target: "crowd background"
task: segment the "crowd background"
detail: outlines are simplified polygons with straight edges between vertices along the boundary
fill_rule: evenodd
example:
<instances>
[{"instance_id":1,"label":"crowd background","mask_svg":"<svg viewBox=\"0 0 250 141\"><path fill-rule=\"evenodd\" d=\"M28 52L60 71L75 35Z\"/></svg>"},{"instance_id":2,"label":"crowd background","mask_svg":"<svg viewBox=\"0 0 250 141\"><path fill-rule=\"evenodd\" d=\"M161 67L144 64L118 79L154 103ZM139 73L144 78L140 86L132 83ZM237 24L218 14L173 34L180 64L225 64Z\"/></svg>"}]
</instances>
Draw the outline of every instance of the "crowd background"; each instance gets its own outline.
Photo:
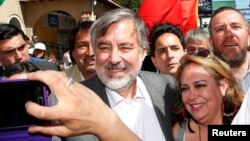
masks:
<instances>
[{"instance_id":1,"label":"crowd background","mask_svg":"<svg viewBox=\"0 0 250 141\"><path fill-rule=\"evenodd\" d=\"M183 14L189 10L184 10L180 0L173 14L178 17L176 22L171 20L172 14L160 19L149 18L153 21L147 21L148 11L143 11L148 1L144 0L138 13L125 8L110 10L97 17L93 16L93 12L82 11L76 25L63 40L67 42L68 48L62 55L66 57L62 60L57 58L57 53L47 48L45 41L41 41L37 35L32 35L31 41L22 29L11 24L1 23L0 28L0 59L2 66L2 77L9 77L16 74L24 74L28 78L42 81L50 87L53 97L52 107L47 109L29 102L27 111L39 118L58 121L49 127L30 127L29 132L41 132L47 134L54 135L54 140L85 140L112 139L117 140L117 135L104 136L99 129L104 127L106 122L119 124L118 130L124 130L127 138L146 140L186 140L207 139L207 126L211 124L249 124L249 113L248 104L250 76L249 69L250 60L248 51L250 42L250 29L248 21L240 11L231 7L221 7L212 13L208 28L198 27L197 21L191 22L198 17ZM97 129L80 127L76 124L88 124L85 118L92 118L80 111L82 109L91 111L94 116L99 115L98 110L92 110L83 103L77 108L71 101L62 97L63 94L79 95L79 102L83 102L82 97L86 95L91 96L98 108L102 109L103 119L95 119L90 126ZM37 67L35 71L15 71L28 62ZM35 107L45 112L48 116L39 115ZM72 104L70 108L62 112L66 104ZM115 126L110 126L107 131L115 130ZM50 112L54 107L57 116ZM72 112L76 117L72 117L66 114ZM55 70L53 71L37 71L39 70ZM111 121L109 116L116 119ZM105 111L111 114L106 116ZM83 120L74 120L77 117ZM191 7L190 11L196 11ZM14 65L20 62L24 64ZM74 110L79 112L77 115Z\"/></svg>"}]
</instances>

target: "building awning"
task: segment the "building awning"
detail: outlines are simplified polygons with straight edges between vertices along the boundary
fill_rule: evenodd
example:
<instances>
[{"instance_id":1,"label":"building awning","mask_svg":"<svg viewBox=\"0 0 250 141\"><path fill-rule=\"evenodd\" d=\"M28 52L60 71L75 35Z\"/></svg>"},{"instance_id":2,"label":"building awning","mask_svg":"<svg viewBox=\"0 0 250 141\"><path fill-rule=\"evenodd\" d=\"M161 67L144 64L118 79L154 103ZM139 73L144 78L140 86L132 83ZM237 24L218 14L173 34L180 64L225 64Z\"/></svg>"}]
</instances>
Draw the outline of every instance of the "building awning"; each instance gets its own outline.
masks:
<instances>
[{"instance_id":1,"label":"building awning","mask_svg":"<svg viewBox=\"0 0 250 141\"><path fill-rule=\"evenodd\" d=\"M113 7L116 8L125 8L125 6L121 5L121 4L114 0L97 0L98 2L108 4Z\"/></svg>"},{"instance_id":2,"label":"building awning","mask_svg":"<svg viewBox=\"0 0 250 141\"><path fill-rule=\"evenodd\" d=\"M120 8L125 8L123 6L113 0L106 0L109 2Z\"/></svg>"}]
</instances>

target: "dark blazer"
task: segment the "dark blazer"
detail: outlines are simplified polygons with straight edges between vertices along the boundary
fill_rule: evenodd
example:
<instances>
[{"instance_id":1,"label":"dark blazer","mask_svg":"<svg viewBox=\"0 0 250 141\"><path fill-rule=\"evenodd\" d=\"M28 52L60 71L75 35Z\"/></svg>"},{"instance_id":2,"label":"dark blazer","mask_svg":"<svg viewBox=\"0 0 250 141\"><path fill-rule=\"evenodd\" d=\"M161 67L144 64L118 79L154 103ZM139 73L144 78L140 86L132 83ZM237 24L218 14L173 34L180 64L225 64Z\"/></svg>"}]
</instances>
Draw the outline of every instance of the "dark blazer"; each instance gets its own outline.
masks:
<instances>
[{"instance_id":1,"label":"dark blazer","mask_svg":"<svg viewBox=\"0 0 250 141\"><path fill-rule=\"evenodd\" d=\"M164 75L158 74L151 72L141 71L139 75L140 79L141 78L145 85L151 97L152 102L159 122L161 126L163 132L167 141L172 141L173 139L172 132L170 107L175 103L175 94L176 96L178 91L175 80L172 76L168 75ZM110 104L106 93L104 84L100 81L100 80L96 75L96 77L86 80L82 82L81 83L86 86L93 90L109 107L111 105ZM66 138L67 141L97 141L98 139L88 136L88 139L84 138L85 134L84 136L81 136ZM166 99L164 98L170 98L168 100Z\"/></svg>"},{"instance_id":2,"label":"dark blazer","mask_svg":"<svg viewBox=\"0 0 250 141\"><path fill-rule=\"evenodd\" d=\"M3 66L0 66L0 76L2 76L3 72L4 71Z\"/></svg>"},{"instance_id":3,"label":"dark blazer","mask_svg":"<svg viewBox=\"0 0 250 141\"><path fill-rule=\"evenodd\" d=\"M40 70L51 70L60 71L60 67L54 63L45 61L46 62L33 62L33 64L37 66Z\"/></svg>"}]
</instances>

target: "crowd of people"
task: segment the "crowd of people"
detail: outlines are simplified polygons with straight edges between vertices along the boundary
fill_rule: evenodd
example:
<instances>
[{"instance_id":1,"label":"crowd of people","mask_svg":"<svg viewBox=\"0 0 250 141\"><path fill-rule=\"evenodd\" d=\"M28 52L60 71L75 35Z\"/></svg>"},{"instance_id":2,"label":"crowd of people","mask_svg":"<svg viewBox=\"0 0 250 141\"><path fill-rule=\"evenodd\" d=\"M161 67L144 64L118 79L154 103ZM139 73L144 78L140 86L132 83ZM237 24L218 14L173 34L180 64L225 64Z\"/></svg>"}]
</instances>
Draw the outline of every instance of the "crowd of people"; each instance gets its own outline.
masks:
<instances>
[{"instance_id":1,"label":"crowd of people","mask_svg":"<svg viewBox=\"0 0 250 141\"><path fill-rule=\"evenodd\" d=\"M30 56L28 51L31 44L27 44L23 31L9 24L0 24L0 61L4 67L2 76L9 77L20 74L30 80L37 80L46 84L51 90L51 107L44 107L33 102L27 102L25 108L29 114L39 119L57 121L48 126L32 126L27 130L31 133L40 133L53 136L54 140L81 141L95 141L99 140L120 141L150 141L154 140L161 141L187 141L195 140L204 141L208 140L208 125L250 124L250 92L249 88L250 80L250 59L248 51L250 44L250 28L244 16L236 9L229 7L221 7L214 12L209 23L208 32L201 28L190 30L185 37L179 27L170 23L156 23L149 33L149 41L148 39L147 28L141 18L134 12L125 8L121 8L108 11L94 21L88 19L79 21L77 27L72 30L69 41L70 41L68 54L72 62L71 66L61 71L55 63L47 61L42 61L43 50L47 48L40 43L34 43L34 52L37 56ZM155 72L143 70L144 60L148 54L153 64L146 64L156 68ZM36 66L34 70L17 71L20 67L20 62L25 66ZM42 59L36 59L39 55Z\"/></svg>"}]
</instances>

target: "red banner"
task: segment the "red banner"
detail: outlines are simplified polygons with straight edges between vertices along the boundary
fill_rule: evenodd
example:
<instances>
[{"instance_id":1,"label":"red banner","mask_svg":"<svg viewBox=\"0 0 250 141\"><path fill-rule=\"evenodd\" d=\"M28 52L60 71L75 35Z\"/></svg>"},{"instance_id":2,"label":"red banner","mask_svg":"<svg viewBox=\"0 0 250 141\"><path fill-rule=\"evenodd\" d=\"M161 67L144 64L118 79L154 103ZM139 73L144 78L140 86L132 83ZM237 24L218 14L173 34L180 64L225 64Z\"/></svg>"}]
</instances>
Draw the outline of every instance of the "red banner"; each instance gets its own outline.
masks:
<instances>
[{"instance_id":1,"label":"red banner","mask_svg":"<svg viewBox=\"0 0 250 141\"><path fill-rule=\"evenodd\" d=\"M159 23L170 22L176 25L180 26L184 34L185 35L188 30L192 29L197 27L198 15L198 1L196 0L143 0L142 4L141 2L140 8L138 14L144 21L150 30L153 26L155 23Z\"/></svg>"}]
</instances>

